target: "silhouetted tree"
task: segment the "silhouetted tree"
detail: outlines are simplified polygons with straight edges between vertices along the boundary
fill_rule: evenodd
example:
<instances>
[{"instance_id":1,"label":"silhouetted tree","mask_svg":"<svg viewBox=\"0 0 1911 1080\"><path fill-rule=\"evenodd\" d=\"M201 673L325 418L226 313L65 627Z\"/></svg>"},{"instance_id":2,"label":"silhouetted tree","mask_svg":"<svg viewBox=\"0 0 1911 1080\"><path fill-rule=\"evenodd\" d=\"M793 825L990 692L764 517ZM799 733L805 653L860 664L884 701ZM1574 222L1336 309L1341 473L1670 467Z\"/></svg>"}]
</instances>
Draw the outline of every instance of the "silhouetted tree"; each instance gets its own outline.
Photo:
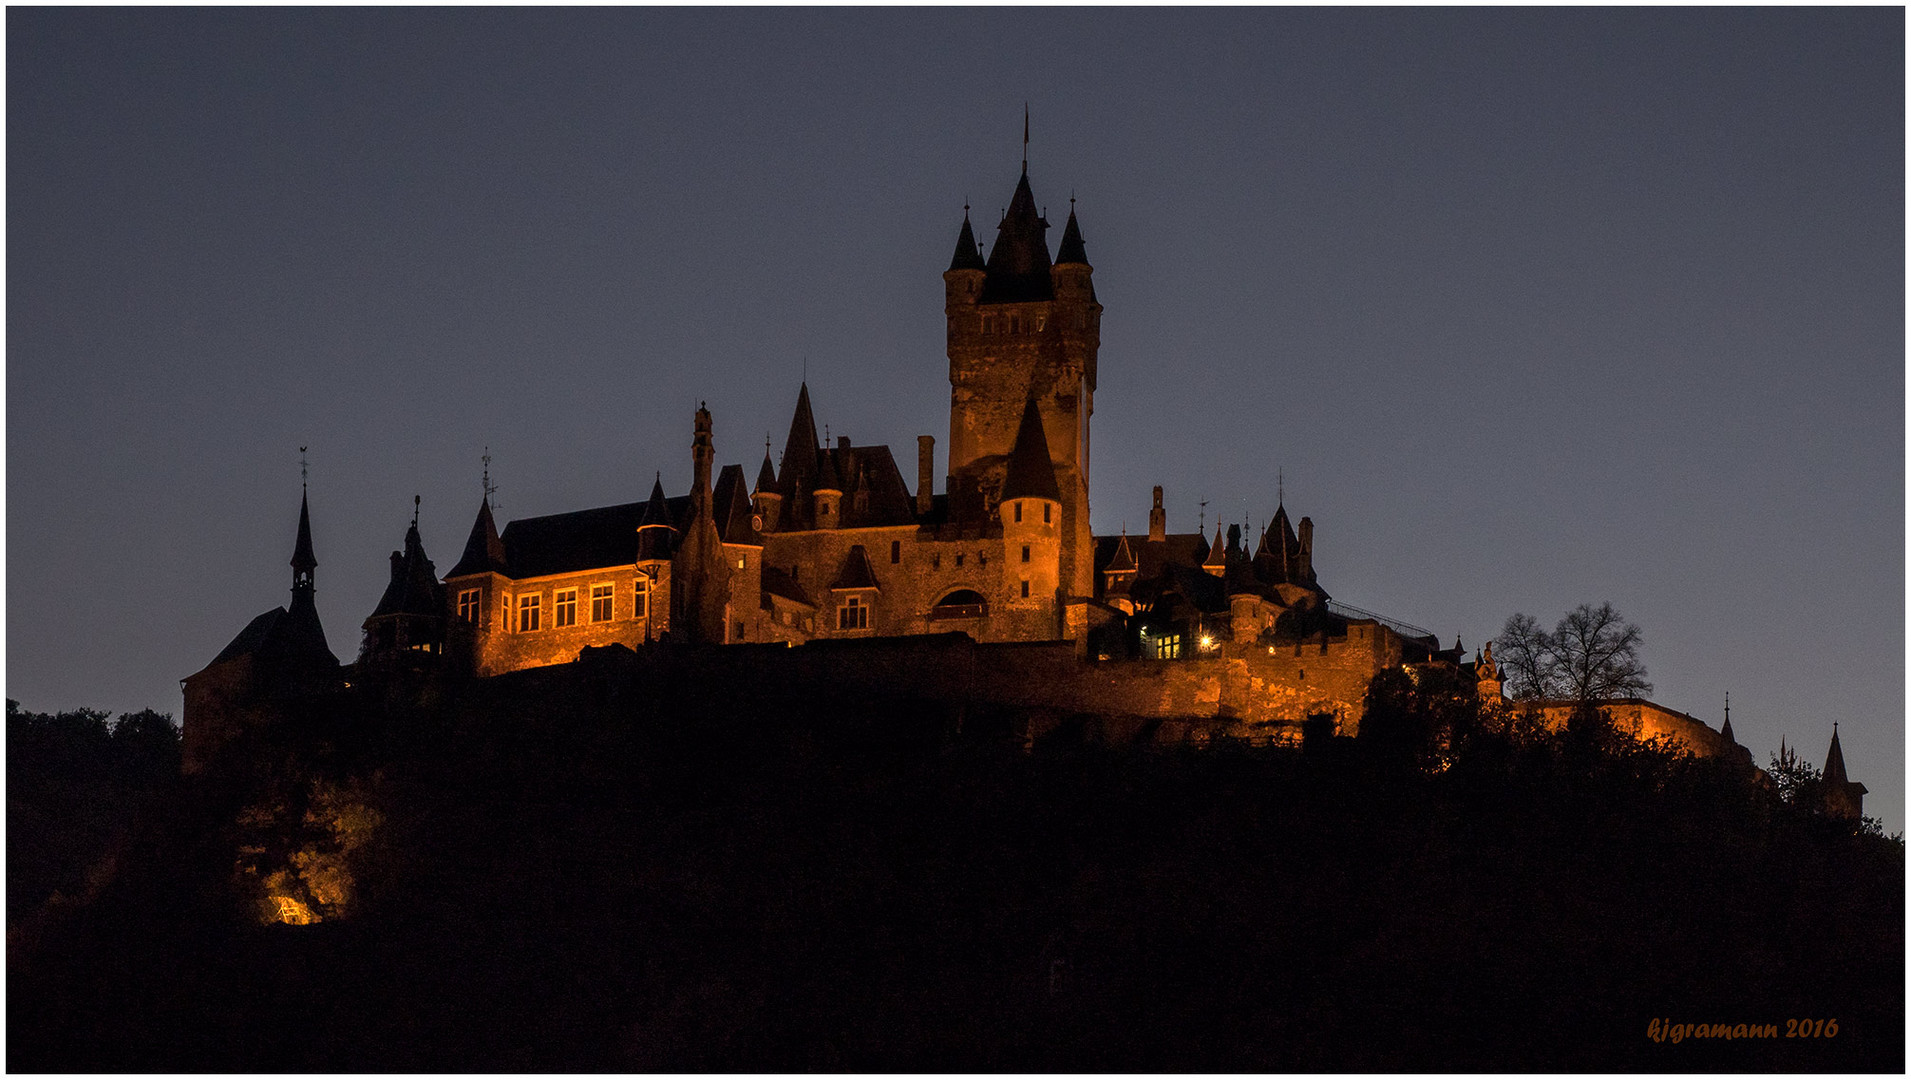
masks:
<instances>
[{"instance_id":1,"label":"silhouetted tree","mask_svg":"<svg viewBox=\"0 0 1911 1080\"><path fill-rule=\"evenodd\" d=\"M1583 703L1641 696L1652 690L1638 652L1643 640L1639 627L1624 620L1609 601L1597 606L1584 603L1566 614L1550 633L1539 629L1536 619L1520 612L1510 616L1495 643L1496 657L1508 676L1506 682L1510 695L1516 699L1563 698Z\"/></svg>"}]
</instances>

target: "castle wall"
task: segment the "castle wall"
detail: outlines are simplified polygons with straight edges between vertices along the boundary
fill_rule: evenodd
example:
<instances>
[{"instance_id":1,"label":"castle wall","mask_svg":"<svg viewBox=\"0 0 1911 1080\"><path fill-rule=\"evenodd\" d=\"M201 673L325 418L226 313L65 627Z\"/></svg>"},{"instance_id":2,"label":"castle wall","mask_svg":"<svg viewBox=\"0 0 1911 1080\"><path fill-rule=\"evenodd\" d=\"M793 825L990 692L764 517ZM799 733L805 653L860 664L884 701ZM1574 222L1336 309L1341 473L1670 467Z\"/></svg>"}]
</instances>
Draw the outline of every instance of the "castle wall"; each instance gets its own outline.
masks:
<instances>
[{"instance_id":1,"label":"castle wall","mask_svg":"<svg viewBox=\"0 0 1911 1080\"><path fill-rule=\"evenodd\" d=\"M583 647L616 644L633 646L661 635L668 625L669 575L664 572L656 583L646 577L643 614L636 611L638 569L633 565L512 582L499 576L486 586L479 622L475 630L454 624L454 632L472 642L475 674L494 675L529 667L572 662ZM602 621L592 619L592 586L609 585L612 589L612 619ZM518 631L519 598L528 595L538 596L539 629ZM568 626L557 626L557 595L573 588L577 595L576 623ZM466 579L457 579L448 587L449 600L455 607L460 591L473 587Z\"/></svg>"},{"instance_id":2,"label":"castle wall","mask_svg":"<svg viewBox=\"0 0 1911 1080\"><path fill-rule=\"evenodd\" d=\"M1696 757L1731 756L1744 757L1749 763L1749 750L1726 740L1722 734L1696 718L1643 699L1624 699L1600 705L1611 718L1616 729L1640 739L1664 738ZM1548 730L1563 730L1576 706L1572 701L1514 702L1514 708L1530 708L1539 713Z\"/></svg>"}]
</instances>

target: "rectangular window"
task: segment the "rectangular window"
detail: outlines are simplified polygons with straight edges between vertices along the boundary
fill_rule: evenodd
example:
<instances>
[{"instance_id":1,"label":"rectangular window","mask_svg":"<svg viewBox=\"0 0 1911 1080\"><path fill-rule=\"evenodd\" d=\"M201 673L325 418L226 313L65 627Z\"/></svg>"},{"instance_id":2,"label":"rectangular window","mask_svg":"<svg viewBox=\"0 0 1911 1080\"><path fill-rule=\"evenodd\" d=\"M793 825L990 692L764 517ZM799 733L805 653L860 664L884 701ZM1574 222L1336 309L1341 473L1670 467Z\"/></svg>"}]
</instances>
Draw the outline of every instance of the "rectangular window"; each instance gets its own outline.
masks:
<instances>
[{"instance_id":1,"label":"rectangular window","mask_svg":"<svg viewBox=\"0 0 1911 1080\"><path fill-rule=\"evenodd\" d=\"M1031 562L1031 550L1030 545L1025 544L1021 546L1021 562L1026 563Z\"/></svg>"},{"instance_id":2,"label":"rectangular window","mask_svg":"<svg viewBox=\"0 0 1911 1080\"><path fill-rule=\"evenodd\" d=\"M459 620L471 624L475 624L479 621L481 590L461 590L458 595L457 614Z\"/></svg>"},{"instance_id":3,"label":"rectangular window","mask_svg":"<svg viewBox=\"0 0 1911 1080\"><path fill-rule=\"evenodd\" d=\"M897 540L892 542L890 557L891 564L899 564L901 560L901 542Z\"/></svg>"},{"instance_id":4,"label":"rectangular window","mask_svg":"<svg viewBox=\"0 0 1911 1080\"><path fill-rule=\"evenodd\" d=\"M647 596L649 589L648 579L640 574L635 581L633 590L632 617L640 619L646 617L647 607Z\"/></svg>"},{"instance_id":5,"label":"rectangular window","mask_svg":"<svg viewBox=\"0 0 1911 1080\"><path fill-rule=\"evenodd\" d=\"M940 552L932 552L932 569L940 570Z\"/></svg>"},{"instance_id":6,"label":"rectangular window","mask_svg":"<svg viewBox=\"0 0 1911 1080\"><path fill-rule=\"evenodd\" d=\"M838 608L838 630L866 629L868 624L868 607L860 597L852 595L846 599L842 607Z\"/></svg>"},{"instance_id":7,"label":"rectangular window","mask_svg":"<svg viewBox=\"0 0 1911 1080\"><path fill-rule=\"evenodd\" d=\"M528 632L540 630L540 610L541 596L537 594L529 594L518 597L518 632Z\"/></svg>"},{"instance_id":8,"label":"rectangular window","mask_svg":"<svg viewBox=\"0 0 1911 1080\"><path fill-rule=\"evenodd\" d=\"M1030 586L1028 580L1024 579L1020 582L1021 597L1028 598L1030 594Z\"/></svg>"},{"instance_id":9,"label":"rectangular window","mask_svg":"<svg viewBox=\"0 0 1911 1080\"><path fill-rule=\"evenodd\" d=\"M745 636L745 624L742 622L735 622L735 640L740 641L744 640Z\"/></svg>"},{"instance_id":10,"label":"rectangular window","mask_svg":"<svg viewBox=\"0 0 1911 1080\"><path fill-rule=\"evenodd\" d=\"M965 555L962 553L957 553L955 557L955 565L961 568L964 564Z\"/></svg>"},{"instance_id":11,"label":"rectangular window","mask_svg":"<svg viewBox=\"0 0 1911 1080\"><path fill-rule=\"evenodd\" d=\"M1023 521L1023 508L1022 504L1019 500L1014 503L1013 518L1014 522L1019 523Z\"/></svg>"},{"instance_id":12,"label":"rectangular window","mask_svg":"<svg viewBox=\"0 0 1911 1080\"><path fill-rule=\"evenodd\" d=\"M1053 504L1044 502L1044 523L1051 523L1052 519Z\"/></svg>"},{"instance_id":13,"label":"rectangular window","mask_svg":"<svg viewBox=\"0 0 1911 1080\"><path fill-rule=\"evenodd\" d=\"M577 621L578 589L571 588L556 591L554 597L553 626L562 628L575 625Z\"/></svg>"},{"instance_id":14,"label":"rectangular window","mask_svg":"<svg viewBox=\"0 0 1911 1080\"><path fill-rule=\"evenodd\" d=\"M1154 640L1154 654L1156 659L1177 659L1180 653L1181 635L1177 633L1160 636Z\"/></svg>"},{"instance_id":15,"label":"rectangular window","mask_svg":"<svg viewBox=\"0 0 1911 1080\"><path fill-rule=\"evenodd\" d=\"M614 586L610 584L600 584L591 586L591 621L596 622L612 621L614 615Z\"/></svg>"}]
</instances>

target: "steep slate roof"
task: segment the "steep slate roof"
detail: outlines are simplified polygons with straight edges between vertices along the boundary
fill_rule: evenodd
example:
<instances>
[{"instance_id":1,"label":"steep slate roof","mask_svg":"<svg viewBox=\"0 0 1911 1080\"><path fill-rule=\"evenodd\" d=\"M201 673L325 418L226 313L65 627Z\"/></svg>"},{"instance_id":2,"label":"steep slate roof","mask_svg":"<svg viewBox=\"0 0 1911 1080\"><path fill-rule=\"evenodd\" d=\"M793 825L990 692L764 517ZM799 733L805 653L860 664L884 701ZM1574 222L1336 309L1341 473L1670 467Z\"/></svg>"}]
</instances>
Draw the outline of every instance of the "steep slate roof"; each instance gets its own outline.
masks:
<instances>
[{"instance_id":1,"label":"steep slate roof","mask_svg":"<svg viewBox=\"0 0 1911 1080\"><path fill-rule=\"evenodd\" d=\"M1199 533L1169 533L1162 542L1131 543L1130 547L1136 563L1138 578L1151 578L1159 576L1164 566L1173 563L1200 569L1209 547L1207 538ZM1096 537L1094 560L1098 573L1107 569L1117 553L1124 534Z\"/></svg>"},{"instance_id":2,"label":"steep slate roof","mask_svg":"<svg viewBox=\"0 0 1911 1080\"><path fill-rule=\"evenodd\" d=\"M1839 740L1837 729L1834 724L1834 731L1822 775L1827 784L1842 785L1849 783Z\"/></svg>"},{"instance_id":3,"label":"steep slate roof","mask_svg":"<svg viewBox=\"0 0 1911 1080\"><path fill-rule=\"evenodd\" d=\"M1214 540L1202 564L1204 568L1225 566L1226 559L1221 527L1217 523L1217 528Z\"/></svg>"},{"instance_id":4,"label":"steep slate roof","mask_svg":"<svg viewBox=\"0 0 1911 1080\"><path fill-rule=\"evenodd\" d=\"M778 480L778 490L785 497L784 515L799 514L805 507L800 498L813 491L819 444L806 381L800 385L798 398L782 459L782 470Z\"/></svg>"},{"instance_id":5,"label":"steep slate roof","mask_svg":"<svg viewBox=\"0 0 1911 1080\"><path fill-rule=\"evenodd\" d=\"M329 648L315 614L308 620L294 615L284 607L276 607L254 618L202 671L239 657L251 656L262 665L337 668L338 660Z\"/></svg>"},{"instance_id":6,"label":"steep slate roof","mask_svg":"<svg viewBox=\"0 0 1911 1080\"><path fill-rule=\"evenodd\" d=\"M967 207L965 207L965 215L949 270L985 270L985 264L978 249L971 226Z\"/></svg>"},{"instance_id":7,"label":"steep slate roof","mask_svg":"<svg viewBox=\"0 0 1911 1080\"><path fill-rule=\"evenodd\" d=\"M844 491L841 480L841 472L835 464L836 453L835 449L823 449L819 456L820 467L812 490L828 490L840 493Z\"/></svg>"},{"instance_id":8,"label":"steep slate roof","mask_svg":"<svg viewBox=\"0 0 1911 1080\"><path fill-rule=\"evenodd\" d=\"M874 574L863 545L852 545L846 557L837 577L830 585L830 589L880 588Z\"/></svg>"},{"instance_id":9,"label":"steep slate roof","mask_svg":"<svg viewBox=\"0 0 1911 1080\"><path fill-rule=\"evenodd\" d=\"M1117 547L1104 569L1108 573L1134 573L1137 569L1137 563L1128 543L1125 531L1121 534Z\"/></svg>"},{"instance_id":10,"label":"steep slate roof","mask_svg":"<svg viewBox=\"0 0 1911 1080\"><path fill-rule=\"evenodd\" d=\"M445 609L443 590L432 562L425 553L415 522L407 531L404 551L393 553L390 583L368 619L400 614L442 618Z\"/></svg>"},{"instance_id":11,"label":"steep slate roof","mask_svg":"<svg viewBox=\"0 0 1911 1080\"><path fill-rule=\"evenodd\" d=\"M762 569L762 588L764 593L777 596L793 602L812 607L816 606L807 593L787 572L779 567L765 565Z\"/></svg>"},{"instance_id":12,"label":"steep slate roof","mask_svg":"<svg viewBox=\"0 0 1911 1080\"><path fill-rule=\"evenodd\" d=\"M842 447L832 452L849 476L857 476L867 487L867 509L846 511L845 524L852 527L865 527L915 524L917 520L913 499L888 445Z\"/></svg>"},{"instance_id":13,"label":"steep slate roof","mask_svg":"<svg viewBox=\"0 0 1911 1080\"><path fill-rule=\"evenodd\" d=\"M508 568L504 547L498 533L487 496L482 502L460 559L445 576L449 578L487 572L506 573Z\"/></svg>"},{"instance_id":14,"label":"steep slate roof","mask_svg":"<svg viewBox=\"0 0 1911 1080\"><path fill-rule=\"evenodd\" d=\"M724 466L713 489L712 507L720 538L726 543L761 546L763 540L754 527L754 509L744 486L743 467L739 464Z\"/></svg>"},{"instance_id":15,"label":"steep slate roof","mask_svg":"<svg viewBox=\"0 0 1911 1080\"><path fill-rule=\"evenodd\" d=\"M753 493L776 492L776 483L775 472L767 446L764 459L759 471Z\"/></svg>"},{"instance_id":16,"label":"steep slate roof","mask_svg":"<svg viewBox=\"0 0 1911 1080\"><path fill-rule=\"evenodd\" d=\"M638 555L638 526L643 517L647 503L631 503L509 522L501 538L507 553L510 576L519 579L574 572L609 566L634 565ZM689 512L689 495L660 500L672 520L680 519Z\"/></svg>"},{"instance_id":17,"label":"steep slate roof","mask_svg":"<svg viewBox=\"0 0 1911 1080\"><path fill-rule=\"evenodd\" d=\"M1053 300L1053 283L1049 273L1051 264L1044 234L1049 224L1037 212L1025 171L1019 181L1011 202L998 228L998 236L987 261L986 275L977 303L1007 303Z\"/></svg>"},{"instance_id":18,"label":"steep slate roof","mask_svg":"<svg viewBox=\"0 0 1911 1080\"><path fill-rule=\"evenodd\" d=\"M1014 445L1010 452L1001 495L1002 500L1021 498L1040 498L1060 502L1060 493L1055 478L1053 464L1035 399L1031 397L1027 400Z\"/></svg>"}]
</instances>

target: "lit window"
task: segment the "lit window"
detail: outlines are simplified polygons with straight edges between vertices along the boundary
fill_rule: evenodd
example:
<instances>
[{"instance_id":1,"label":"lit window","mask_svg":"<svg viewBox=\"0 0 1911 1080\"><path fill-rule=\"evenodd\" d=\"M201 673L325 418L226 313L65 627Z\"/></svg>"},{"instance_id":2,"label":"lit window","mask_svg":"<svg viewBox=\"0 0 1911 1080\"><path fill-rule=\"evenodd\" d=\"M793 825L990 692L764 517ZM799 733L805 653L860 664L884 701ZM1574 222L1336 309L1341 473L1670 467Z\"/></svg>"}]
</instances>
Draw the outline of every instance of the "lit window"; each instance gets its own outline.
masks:
<instances>
[{"instance_id":1,"label":"lit window","mask_svg":"<svg viewBox=\"0 0 1911 1080\"><path fill-rule=\"evenodd\" d=\"M1155 638L1153 642L1155 659L1175 659L1179 657L1181 645L1181 635L1177 633L1168 633Z\"/></svg>"},{"instance_id":2,"label":"lit window","mask_svg":"<svg viewBox=\"0 0 1911 1080\"><path fill-rule=\"evenodd\" d=\"M519 596L518 605L518 632L536 631L540 629L540 608L541 596L536 593Z\"/></svg>"},{"instance_id":3,"label":"lit window","mask_svg":"<svg viewBox=\"0 0 1911 1080\"><path fill-rule=\"evenodd\" d=\"M1030 545L1025 544L1021 546L1021 562L1026 563L1031 562L1031 550Z\"/></svg>"},{"instance_id":4,"label":"lit window","mask_svg":"<svg viewBox=\"0 0 1911 1080\"><path fill-rule=\"evenodd\" d=\"M842 607L838 608L838 630L866 629L868 624L868 605L858 596L852 595L846 599Z\"/></svg>"},{"instance_id":5,"label":"lit window","mask_svg":"<svg viewBox=\"0 0 1911 1080\"><path fill-rule=\"evenodd\" d=\"M578 591L575 587L556 591L554 595L554 613L553 623L554 627L566 627L575 625L577 621Z\"/></svg>"},{"instance_id":6,"label":"lit window","mask_svg":"<svg viewBox=\"0 0 1911 1080\"><path fill-rule=\"evenodd\" d=\"M591 594L591 621L596 622L603 622L612 620L614 616L614 586L610 584L592 585Z\"/></svg>"},{"instance_id":7,"label":"lit window","mask_svg":"<svg viewBox=\"0 0 1911 1080\"><path fill-rule=\"evenodd\" d=\"M633 591L632 618L644 618L647 611L647 596L649 589L649 583L646 577L640 575L635 579Z\"/></svg>"},{"instance_id":8,"label":"lit window","mask_svg":"<svg viewBox=\"0 0 1911 1080\"><path fill-rule=\"evenodd\" d=\"M458 595L457 608L458 620L475 625L479 620L481 590L461 590Z\"/></svg>"}]
</instances>

